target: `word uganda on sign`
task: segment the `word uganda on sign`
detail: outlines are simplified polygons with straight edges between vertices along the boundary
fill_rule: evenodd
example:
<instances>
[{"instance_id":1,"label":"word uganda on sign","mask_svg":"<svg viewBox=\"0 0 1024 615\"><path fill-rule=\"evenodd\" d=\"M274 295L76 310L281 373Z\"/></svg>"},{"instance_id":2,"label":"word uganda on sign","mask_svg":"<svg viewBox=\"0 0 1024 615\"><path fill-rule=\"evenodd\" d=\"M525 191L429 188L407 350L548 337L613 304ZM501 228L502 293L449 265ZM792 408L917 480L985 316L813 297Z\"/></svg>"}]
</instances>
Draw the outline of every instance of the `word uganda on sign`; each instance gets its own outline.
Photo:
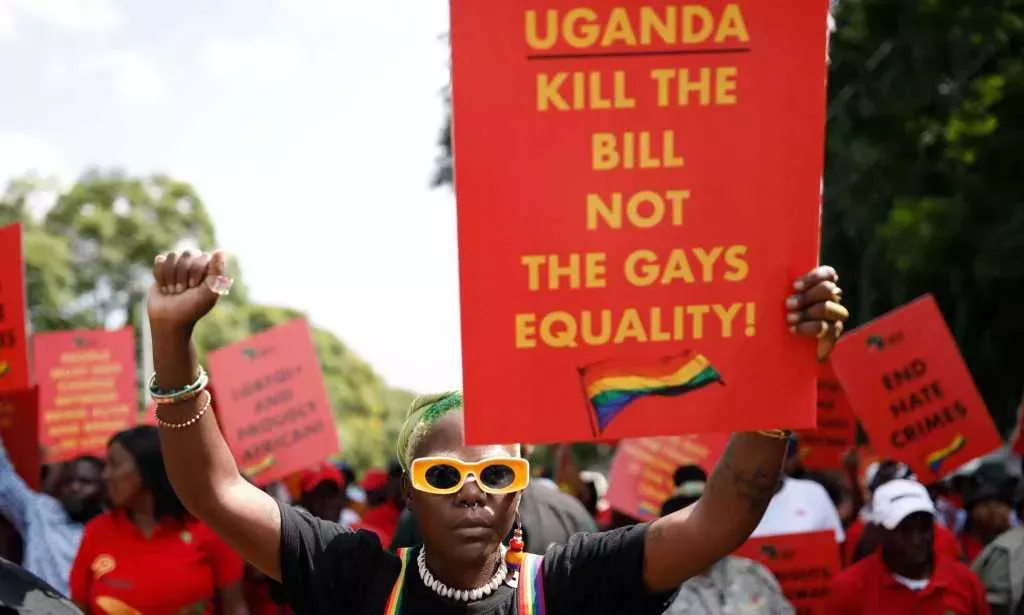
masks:
<instances>
[{"instance_id":1,"label":"word uganda on sign","mask_svg":"<svg viewBox=\"0 0 1024 615\"><path fill-rule=\"evenodd\" d=\"M855 447L857 434L857 419L830 362L821 362L819 367L817 409L817 425L815 429L802 430L798 433L800 461L805 469L822 471L841 469L843 456Z\"/></svg>"},{"instance_id":2,"label":"word uganda on sign","mask_svg":"<svg viewBox=\"0 0 1024 615\"><path fill-rule=\"evenodd\" d=\"M818 248L826 70L827 0L794 0L781 12L775 4L755 1L705 3L594 1L588 3L452 0L454 146L458 215L467 439L473 442L590 440L814 425L814 344L792 337L785 325L785 301L794 278L815 266Z\"/></svg>"},{"instance_id":3,"label":"word uganda on sign","mask_svg":"<svg viewBox=\"0 0 1024 615\"><path fill-rule=\"evenodd\" d=\"M630 439L622 441L617 448L609 472L609 487L606 498L611 508L642 521L649 521L659 517L662 504L673 494L675 487L673 480L676 469L683 466L694 465L701 467L709 475L725 447L728 436L719 434L705 434L669 437Z\"/></svg>"},{"instance_id":4,"label":"word uganda on sign","mask_svg":"<svg viewBox=\"0 0 1024 615\"><path fill-rule=\"evenodd\" d=\"M297 319L211 352L208 359L212 381L216 388L216 412L221 429L240 469L259 485L265 485L282 479L292 473L314 465L338 452L338 438L315 347L306 320Z\"/></svg>"},{"instance_id":5,"label":"word uganda on sign","mask_svg":"<svg viewBox=\"0 0 1024 615\"><path fill-rule=\"evenodd\" d=\"M24 262L22 254L22 230L21 225L16 224L0 228L0 391L21 390L29 386L30 382L27 341L25 285L24 278Z\"/></svg>"},{"instance_id":6,"label":"word uganda on sign","mask_svg":"<svg viewBox=\"0 0 1024 615\"><path fill-rule=\"evenodd\" d=\"M134 336L131 327L115 331L91 330L39 333L34 336L34 369L39 389L40 441L45 450L47 462L64 461L83 454L104 455L109 437L136 424L138 416L138 393Z\"/></svg>"},{"instance_id":7,"label":"word uganda on sign","mask_svg":"<svg viewBox=\"0 0 1024 615\"><path fill-rule=\"evenodd\" d=\"M779 582L785 596L792 603L797 615L826 615L826 602L830 593L833 579L838 575L840 566L839 555L834 532L830 531L783 535L751 539L733 554L760 562L770 570Z\"/></svg>"},{"instance_id":8,"label":"word uganda on sign","mask_svg":"<svg viewBox=\"0 0 1024 615\"><path fill-rule=\"evenodd\" d=\"M907 463L925 484L935 482L972 459L988 453L1001 445L1000 437L933 296L926 295L870 322L843 337L832 354L832 364L875 450L882 456Z\"/></svg>"}]
</instances>

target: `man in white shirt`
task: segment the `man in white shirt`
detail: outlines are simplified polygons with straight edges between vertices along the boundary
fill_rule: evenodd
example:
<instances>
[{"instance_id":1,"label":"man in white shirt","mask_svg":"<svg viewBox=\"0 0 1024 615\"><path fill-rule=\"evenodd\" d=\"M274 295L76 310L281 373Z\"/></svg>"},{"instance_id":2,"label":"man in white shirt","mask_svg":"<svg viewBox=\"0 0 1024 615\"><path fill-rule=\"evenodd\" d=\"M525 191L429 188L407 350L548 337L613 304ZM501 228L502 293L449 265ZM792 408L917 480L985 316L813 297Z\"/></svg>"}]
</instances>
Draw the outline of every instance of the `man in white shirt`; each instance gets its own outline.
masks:
<instances>
[{"instance_id":1,"label":"man in white shirt","mask_svg":"<svg viewBox=\"0 0 1024 615\"><path fill-rule=\"evenodd\" d=\"M751 537L759 537L812 532L827 530L834 531L837 543L842 543L845 539L845 533L836 508L824 487L813 481L787 477L783 478L781 487L771 501L761 522L755 530ZM789 460L799 452L795 438L786 452Z\"/></svg>"}]
</instances>

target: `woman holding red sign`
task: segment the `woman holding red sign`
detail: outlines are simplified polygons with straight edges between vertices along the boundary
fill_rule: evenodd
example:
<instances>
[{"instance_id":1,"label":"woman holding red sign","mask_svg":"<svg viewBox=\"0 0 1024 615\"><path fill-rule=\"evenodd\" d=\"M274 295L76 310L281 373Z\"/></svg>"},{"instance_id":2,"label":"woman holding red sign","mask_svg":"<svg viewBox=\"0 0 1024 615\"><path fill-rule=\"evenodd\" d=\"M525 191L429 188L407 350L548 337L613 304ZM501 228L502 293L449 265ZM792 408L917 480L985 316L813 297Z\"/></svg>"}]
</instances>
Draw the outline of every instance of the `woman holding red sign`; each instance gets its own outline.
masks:
<instances>
[{"instance_id":1,"label":"woman holding red sign","mask_svg":"<svg viewBox=\"0 0 1024 615\"><path fill-rule=\"evenodd\" d=\"M416 513L425 546L394 555L387 552L372 533L347 530L276 501L243 479L209 409L210 400L191 339L192 328L230 288L222 253L176 252L158 256L154 268L156 283L149 296L155 371L151 392L161 404L158 415L168 472L182 501L249 561L283 585L296 612L372 614L389 613L494 614L660 614L679 585L740 546L756 527L777 488L789 433L780 430L734 434L697 505L652 522L574 538L566 545L552 546L543 557L522 553L522 541L515 535L507 547L501 541L515 527L520 493L529 482L529 465L518 446L466 446L462 424L463 400L457 392L420 399L413 406L400 436L399 455L405 468L408 504ZM822 266L796 281L787 305L787 324L794 333L818 339L818 358L828 355L848 314L841 304L835 271Z\"/></svg>"}]
</instances>

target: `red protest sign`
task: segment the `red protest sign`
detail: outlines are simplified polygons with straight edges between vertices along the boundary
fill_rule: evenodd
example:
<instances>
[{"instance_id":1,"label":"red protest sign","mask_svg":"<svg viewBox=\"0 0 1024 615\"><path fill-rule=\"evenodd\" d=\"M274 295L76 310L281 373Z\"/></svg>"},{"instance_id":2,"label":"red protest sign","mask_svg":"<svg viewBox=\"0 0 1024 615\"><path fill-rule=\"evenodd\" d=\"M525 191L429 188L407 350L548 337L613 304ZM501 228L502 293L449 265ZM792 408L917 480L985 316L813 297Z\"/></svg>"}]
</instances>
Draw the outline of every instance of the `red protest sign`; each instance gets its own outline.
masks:
<instances>
[{"instance_id":1,"label":"red protest sign","mask_svg":"<svg viewBox=\"0 0 1024 615\"><path fill-rule=\"evenodd\" d=\"M157 403L151 401L146 404L140 423L146 425L157 426Z\"/></svg>"},{"instance_id":2,"label":"red protest sign","mask_svg":"<svg viewBox=\"0 0 1024 615\"><path fill-rule=\"evenodd\" d=\"M40 485L40 464L38 402L38 390L34 387L25 390L0 392L0 437L11 461L19 476L32 488L38 490Z\"/></svg>"},{"instance_id":3,"label":"red protest sign","mask_svg":"<svg viewBox=\"0 0 1024 615\"><path fill-rule=\"evenodd\" d=\"M609 486L606 499L611 507L633 518L645 521L653 520L659 516L662 504L672 495L674 489L673 475L678 466L697 465L709 473L724 450L728 436L719 434L706 434L698 436L693 435L625 440L618 445L609 473Z\"/></svg>"},{"instance_id":4,"label":"red protest sign","mask_svg":"<svg viewBox=\"0 0 1024 615\"><path fill-rule=\"evenodd\" d=\"M817 391L817 428L809 430L800 430L799 435L799 451L802 465L808 470L833 470L842 468L842 456L856 445L857 423L855 415L829 362L822 362L819 368Z\"/></svg>"},{"instance_id":5,"label":"red protest sign","mask_svg":"<svg viewBox=\"0 0 1024 615\"><path fill-rule=\"evenodd\" d=\"M872 448L882 456L907 463L924 483L935 482L961 465L1000 446L1001 439L933 297L926 295L863 326L843 337L832 354L832 363L852 405L870 439Z\"/></svg>"},{"instance_id":6,"label":"red protest sign","mask_svg":"<svg viewBox=\"0 0 1024 615\"><path fill-rule=\"evenodd\" d=\"M781 535L748 540L734 555L758 561L767 567L776 576L786 597L793 605L798 615L825 615L825 603L831 590L832 579L839 573L839 553L833 532L829 530L811 533Z\"/></svg>"},{"instance_id":7,"label":"red protest sign","mask_svg":"<svg viewBox=\"0 0 1024 615\"><path fill-rule=\"evenodd\" d=\"M46 450L47 462L64 461L83 454L104 455L109 437L135 425L137 421L137 379L134 335L131 327L115 331L85 330L41 333L34 336L34 369L39 389L40 442Z\"/></svg>"},{"instance_id":8,"label":"red protest sign","mask_svg":"<svg viewBox=\"0 0 1024 615\"><path fill-rule=\"evenodd\" d=\"M208 359L211 376L217 387L217 414L221 428L241 470L260 485L284 479L288 474L317 464L338 451L338 437L311 333L306 321L299 319L276 327L210 353Z\"/></svg>"},{"instance_id":9,"label":"red protest sign","mask_svg":"<svg viewBox=\"0 0 1024 615\"><path fill-rule=\"evenodd\" d=\"M466 438L474 443L575 441L814 425L814 345L787 332L784 304L794 278L814 266L817 258L824 126L827 0L798 0L782 12L774 4L750 0L699 5L660 1L637 4L596 0L583 9L552 0L491 2L452 0L454 146L459 233Z\"/></svg>"},{"instance_id":10,"label":"red protest sign","mask_svg":"<svg viewBox=\"0 0 1024 615\"><path fill-rule=\"evenodd\" d=\"M24 261L22 253L22 230L19 223L0 228L0 391L26 389L30 383L28 356L24 270Z\"/></svg>"}]
</instances>

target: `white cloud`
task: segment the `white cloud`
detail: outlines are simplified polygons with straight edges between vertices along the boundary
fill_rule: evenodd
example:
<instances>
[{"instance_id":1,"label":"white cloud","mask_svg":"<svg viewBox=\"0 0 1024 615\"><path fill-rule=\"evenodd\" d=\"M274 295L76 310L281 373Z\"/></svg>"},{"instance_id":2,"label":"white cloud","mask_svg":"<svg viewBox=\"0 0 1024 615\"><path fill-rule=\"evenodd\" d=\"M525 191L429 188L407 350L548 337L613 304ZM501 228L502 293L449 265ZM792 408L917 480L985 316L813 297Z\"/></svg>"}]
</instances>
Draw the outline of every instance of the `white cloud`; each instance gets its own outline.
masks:
<instances>
[{"instance_id":1,"label":"white cloud","mask_svg":"<svg viewBox=\"0 0 1024 615\"><path fill-rule=\"evenodd\" d=\"M168 88L165 79L155 64L144 56L136 52L120 50L106 52L87 60L81 68L85 73L97 73L105 75L112 81L115 92L128 103L148 103L157 101L165 95Z\"/></svg>"},{"instance_id":2,"label":"white cloud","mask_svg":"<svg viewBox=\"0 0 1024 615\"><path fill-rule=\"evenodd\" d=\"M69 31L78 32L106 33L118 27L123 21L123 17L114 0L0 0L0 34L13 34L17 22L21 19L40 22L53 27Z\"/></svg>"},{"instance_id":3,"label":"white cloud","mask_svg":"<svg viewBox=\"0 0 1024 615\"><path fill-rule=\"evenodd\" d=\"M68 166L56 149L51 145L42 139L21 133L0 133L0 192L6 189L8 183L11 179L27 177L39 188L29 197L27 205L34 216L40 217L53 206L56 201L60 188L71 180Z\"/></svg>"},{"instance_id":4,"label":"white cloud","mask_svg":"<svg viewBox=\"0 0 1024 615\"><path fill-rule=\"evenodd\" d=\"M5 185L12 178L28 175L34 175L40 177L54 177L60 180L69 180L69 169L65 161L56 148L41 138L21 133L0 133L0 184Z\"/></svg>"},{"instance_id":5,"label":"white cloud","mask_svg":"<svg viewBox=\"0 0 1024 615\"><path fill-rule=\"evenodd\" d=\"M228 78L256 79L279 76L292 70L299 64L300 54L294 46L270 39L230 40L219 39L208 42L203 50L202 61L205 68L217 77Z\"/></svg>"}]
</instances>

